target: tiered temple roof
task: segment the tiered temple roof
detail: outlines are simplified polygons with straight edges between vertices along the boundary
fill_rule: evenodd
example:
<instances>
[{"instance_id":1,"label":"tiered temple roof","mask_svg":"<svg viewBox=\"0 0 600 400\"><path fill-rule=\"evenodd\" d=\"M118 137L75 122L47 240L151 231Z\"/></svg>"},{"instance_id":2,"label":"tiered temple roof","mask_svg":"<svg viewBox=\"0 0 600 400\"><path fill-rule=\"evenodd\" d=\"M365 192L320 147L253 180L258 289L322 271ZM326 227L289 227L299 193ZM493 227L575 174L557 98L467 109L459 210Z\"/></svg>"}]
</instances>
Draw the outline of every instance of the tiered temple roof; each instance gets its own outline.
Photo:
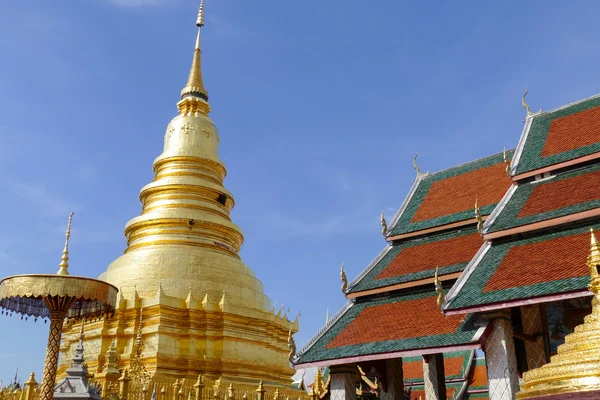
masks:
<instances>
[{"instance_id":1,"label":"tiered temple roof","mask_svg":"<svg viewBox=\"0 0 600 400\"><path fill-rule=\"evenodd\" d=\"M446 352L447 397L465 395L469 386L474 350L481 347L480 342L486 328L486 323L476 323L476 315L444 316L441 312L433 283L437 267L439 280L450 284L459 276L484 243L477 227L495 208L511 184L504 155L501 153L432 174L418 174L410 192L385 234L388 244L349 286L345 293L350 302L308 343L295 360L297 367L333 365L355 362L362 364L376 360L403 357L405 380L414 390L412 397L417 398L423 381L423 355ZM477 218L475 211L476 201L481 219ZM511 157L514 152L510 151L506 155Z\"/></svg>"},{"instance_id":2,"label":"tiered temple roof","mask_svg":"<svg viewBox=\"0 0 600 400\"><path fill-rule=\"evenodd\" d=\"M516 150L494 155L433 174L422 174L416 165L417 177L406 199L385 234L388 245L350 284L345 294L351 300L305 347L295 360L297 366L347 364L402 357L405 383L412 389L411 399L422 395L423 365L422 354L445 353L446 394L448 398L478 399L488 397L486 367L484 359L473 359L468 369L458 354L472 354L486 335L486 319L479 318L479 312L564 299L588 296L589 271L582 262L587 256L589 230L600 222L600 102L600 95L547 112L531 113L528 106L525 126ZM438 296L441 285L452 287L444 299ZM445 315L439 312L442 301Z\"/></svg>"},{"instance_id":3,"label":"tiered temple roof","mask_svg":"<svg viewBox=\"0 0 600 400\"><path fill-rule=\"evenodd\" d=\"M467 313L590 295L588 290L589 276L587 269L580 261L586 257L587 232L600 220L600 195L596 192L600 180L600 97L596 96L548 112L529 115L511 166L513 184L500 204L485 223L483 233L487 244L471 262L448 295L445 309L448 314Z\"/></svg>"}]
</instances>

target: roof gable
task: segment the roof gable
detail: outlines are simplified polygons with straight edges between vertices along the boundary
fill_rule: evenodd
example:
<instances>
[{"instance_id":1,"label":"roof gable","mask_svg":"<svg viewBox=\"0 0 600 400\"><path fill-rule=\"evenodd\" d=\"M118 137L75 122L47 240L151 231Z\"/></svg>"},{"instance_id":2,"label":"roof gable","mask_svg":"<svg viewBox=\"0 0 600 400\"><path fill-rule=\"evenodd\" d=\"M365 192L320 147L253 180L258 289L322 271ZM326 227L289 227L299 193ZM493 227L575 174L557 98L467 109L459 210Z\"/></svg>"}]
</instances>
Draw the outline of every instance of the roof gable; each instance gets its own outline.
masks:
<instances>
[{"instance_id":1,"label":"roof gable","mask_svg":"<svg viewBox=\"0 0 600 400\"><path fill-rule=\"evenodd\" d=\"M503 206L490 226L486 226L485 230L486 234L497 232L562 217L595 209L600 207L600 194L597 189L600 185L600 165L592 166L558 174L550 179L519 184L507 203Z\"/></svg>"},{"instance_id":2,"label":"roof gable","mask_svg":"<svg viewBox=\"0 0 600 400\"><path fill-rule=\"evenodd\" d=\"M444 317L437 307L435 291L425 293L411 294L401 294L384 298L358 301L351 307L303 353L299 355L295 363L296 365L336 359L384 353L420 350L433 348L471 344L477 343L480 328L475 325L475 317L471 315L463 315Z\"/></svg>"},{"instance_id":3,"label":"roof gable","mask_svg":"<svg viewBox=\"0 0 600 400\"><path fill-rule=\"evenodd\" d=\"M351 284L348 293L354 293L377 288L381 288L402 283L433 277L435 273L435 268L439 266L439 274L443 275L462 271L484 242L474 227L469 229L431 236L421 239L415 239L397 244L390 245L384 252L383 257L379 257L374 263Z\"/></svg>"},{"instance_id":4,"label":"roof gable","mask_svg":"<svg viewBox=\"0 0 600 400\"><path fill-rule=\"evenodd\" d=\"M479 202L480 210L483 215L490 214L494 207L499 202L512 182L507 175L502 153L491 156L442 171L417 178L409 196L394 219L388 236L394 236L418 231L462 221L474 219L475 199ZM508 151L508 158L512 157L513 151Z\"/></svg>"},{"instance_id":5,"label":"roof gable","mask_svg":"<svg viewBox=\"0 0 600 400\"><path fill-rule=\"evenodd\" d=\"M513 175L522 174L600 152L600 95L573 104L532 117L525 129L517 151L517 155L513 169Z\"/></svg>"}]
</instances>

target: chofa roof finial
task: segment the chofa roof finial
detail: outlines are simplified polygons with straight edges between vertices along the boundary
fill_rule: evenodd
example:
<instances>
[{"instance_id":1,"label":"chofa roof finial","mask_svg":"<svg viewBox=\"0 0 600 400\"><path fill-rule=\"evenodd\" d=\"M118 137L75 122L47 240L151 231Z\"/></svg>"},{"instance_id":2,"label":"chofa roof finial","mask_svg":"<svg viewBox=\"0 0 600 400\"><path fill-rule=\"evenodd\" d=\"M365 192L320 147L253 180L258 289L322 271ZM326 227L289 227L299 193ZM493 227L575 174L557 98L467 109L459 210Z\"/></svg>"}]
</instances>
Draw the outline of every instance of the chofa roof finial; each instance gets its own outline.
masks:
<instances>
[{"instance_id":1,"label":"chofa roof finial","mask_svg":"<svg viewBox=\"0 0 600 400\"><path fill-rule=\"evenodd\" d=\"M417 178L423 177L429 174L429 171L422 173L416 162L418 156L418 152L417 151L413 159L413 166L415 170L417 173Z\"/></svg>"}]
</instances>

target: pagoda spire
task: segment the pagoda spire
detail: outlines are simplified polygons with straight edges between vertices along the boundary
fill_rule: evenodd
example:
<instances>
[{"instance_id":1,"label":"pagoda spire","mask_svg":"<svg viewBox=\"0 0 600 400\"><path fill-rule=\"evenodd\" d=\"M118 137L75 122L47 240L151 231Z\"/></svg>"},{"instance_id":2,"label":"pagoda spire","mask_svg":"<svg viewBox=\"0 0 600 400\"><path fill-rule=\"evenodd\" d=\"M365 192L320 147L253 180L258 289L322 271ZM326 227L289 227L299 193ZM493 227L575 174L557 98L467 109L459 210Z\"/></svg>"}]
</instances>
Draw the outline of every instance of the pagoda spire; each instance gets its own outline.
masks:
<instances>
[{"instance_id":1,"label":"pagoda spire","mask_svg":"<svg viewBox=\"0 0 600 400\"><path fill-rule=\"evenodd\" d=\"M184 114L200 112L207 115L210 109L208 102L208 93L204 87L201 62L201 29L204 25L204 0L201 0L200 6L196 23L198 29L196 42L192 64L189 76L186 85L181 92L181 100L178 104L179 114Z\"/></svg>"},{"instance_id":2,"label":"pagoda spire","mask_svg":"<svg viewBox=\"0 0 600 400\"><path fill-rule=\"evenodd\" d=\"M61 258L61 261L59 265L59 270L56 275L69 275L68 271L69 263L68 265L69 257L69 252L68 248L71 232L71 228L72 218L75 213L71 212L68 220L68 224L65 237L66 237L65 244Z\"/></svg>"}]
</instances>

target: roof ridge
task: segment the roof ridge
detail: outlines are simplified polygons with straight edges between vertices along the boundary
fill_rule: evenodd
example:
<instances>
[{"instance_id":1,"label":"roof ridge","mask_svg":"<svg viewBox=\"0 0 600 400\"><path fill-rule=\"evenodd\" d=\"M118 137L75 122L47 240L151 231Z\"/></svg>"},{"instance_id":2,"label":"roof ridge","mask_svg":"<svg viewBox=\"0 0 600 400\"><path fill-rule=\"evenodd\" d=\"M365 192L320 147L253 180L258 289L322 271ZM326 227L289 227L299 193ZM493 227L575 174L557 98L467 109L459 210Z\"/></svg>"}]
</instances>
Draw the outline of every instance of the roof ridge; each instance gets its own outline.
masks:
<instances>
[{"instance_id":1,"label":"roof ridge","mask_svg":"<svg viewBox=\"0 0 600 400\"><path fill-rule=\"evenodd\" d=\"M548 114L559 111L578 104L591 100L598 98L600 98L600 93L593 95L586 98L575 101L558 107L547 111L543 111L543 112L532 117L531 119L533 119L542 115Z\"/></svg>"},{"instance_id":2,"label":"roof ridge","mask_svg":"<svg viewBox=\"0 0 600 400\"><path fill-rule=\"evenodd\" d=\"M431 173L426 176L423 177L423 179L427 179L427 178L450 170L468 165L497 156L502 155L503 155L503 150L502 152L496 153L486 156L478 158L477 159L466 162L434 172ZM506 150L507 153L516 150L516 148Z\"/></svg>"}]
</instances>

